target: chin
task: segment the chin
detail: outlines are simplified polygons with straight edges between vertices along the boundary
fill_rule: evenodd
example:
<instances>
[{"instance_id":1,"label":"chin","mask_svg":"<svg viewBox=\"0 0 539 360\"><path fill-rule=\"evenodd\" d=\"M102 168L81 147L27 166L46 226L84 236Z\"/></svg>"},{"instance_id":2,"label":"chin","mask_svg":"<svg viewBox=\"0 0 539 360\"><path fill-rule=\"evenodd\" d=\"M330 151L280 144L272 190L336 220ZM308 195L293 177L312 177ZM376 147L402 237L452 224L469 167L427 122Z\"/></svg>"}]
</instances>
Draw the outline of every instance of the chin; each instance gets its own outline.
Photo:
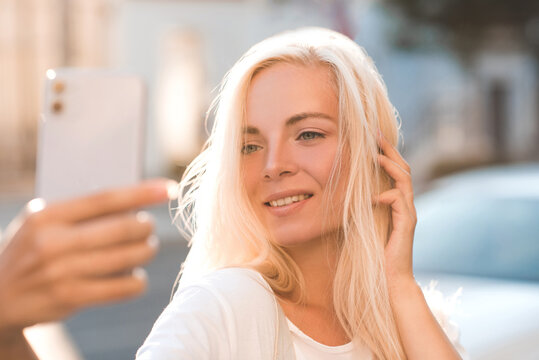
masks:
<instances>
[{"instance_id":1,"label":"chin","mask_svg":"<svg viewBox=\"0 0 539 360\"><path fill-rule=\"evenodd\" d=\"M322 231L312 231L315 230L311 228L311 231L307 232L303 229L298 229L298 231L290 231L290 229L280 229L276 231L272 231L273 238L278 245L285 248L290 247L290 248L309 245L310 243L314 244L317 240L321 238Z\"/></svg>"},{"instance_id":2,"label":"chin","mask_svg":"<svg viewBox=\"0 0 539 360\"><path fill-rule=\"evenodd\" d=\"M320 241L325 241L331 239L336 239L340 230L338 226L330 228L329 231L322 231L321 225L317 228L306 226L306 228L311 230L307 232L303 229L295 229L296 231L290 231L293 229L286 229L282 228L271 231L271 233L276 244L286 249L303 248L307 250L310 247L315 248L320 245Z\"/></svg>"}]
</instances>

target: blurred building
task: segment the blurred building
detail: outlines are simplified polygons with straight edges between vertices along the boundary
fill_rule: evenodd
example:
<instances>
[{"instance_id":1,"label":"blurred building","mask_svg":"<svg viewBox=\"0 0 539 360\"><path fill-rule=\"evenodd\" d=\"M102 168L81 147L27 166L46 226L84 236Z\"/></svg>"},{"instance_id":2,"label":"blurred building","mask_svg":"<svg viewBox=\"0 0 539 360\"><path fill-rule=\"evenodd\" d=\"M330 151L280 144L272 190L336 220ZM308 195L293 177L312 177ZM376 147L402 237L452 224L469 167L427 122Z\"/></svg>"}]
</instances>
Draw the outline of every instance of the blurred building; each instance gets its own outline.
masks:
<instances>
[{"instance_id":1,"label":"blurred building","mask_svg":"<svg viewBox=\"0 0 539 360\"><path fill-rule=\"evenodd\" d=\"M386 30L385 50L381 71L386 77L391 94L402 115L405 138L405 149L418 178L424 179L471 167L488 164L539 160L539 9L539 3L533 0L497 1L485 2L478 0L432 1L425 3L403 0L380 0L384 5L373 12L384 13L378 17ZM407 80L398 80L399 75Z\"/></svg>"},{"instance_id":2,"label":"blurred building","mask_svg":"<svg viewBox=\"0 0 539 360\"><path fill-rule=\"evenodd\" d=\"M206 111L224 74L251 45L274 33L303 26L325 26L346 33L367 49L386 82L392 102L401 113L403 135L403 150L413 169L414 180L420 183L439 174L468 166L498 161L539 160L538 66L536 56L517 44L513 37L500 41L505 35L496 35L493 41L481 48L472 61L464 63L454 51L442 43L427 48L402 46L414 33L401 26L402 19L379 5L383 1L305 0L191 0L0 0L0 206L8 193L21 192L26 196L32 192L35 163L37 121L42 99L41 89L46 68L65 66L117 67L143 76L148 86L146 175L170 175L175 167L184 166L200 148L206 136L204 121ZM87 359L120 359L131 358L169 297L169 291L180 261L177 255L179 244L169 240L159 259L151 265L156 269L151 281L158 285L150 297L134 303L124 312L118 307L96 309L70 321L69 329ZM0 212L6 225L23 202ZM170 223L166 209L157 217L161 229ZM428 29L423 35L429 40L432 34Z\"/></svg>"},{"instance_id":3,"label":"blurred building","mask_svg":"<svg viewBox=\"0 0 539 360\"><path fill-rule=\"evenodd\" d=\"M304 1L268 1L264 0L226 1L171 1L83 0L0 0L0 7L0 180L0 193L19 192L32 192L35 162L37 121L42 99L42 85L46 69L65 66L106 67L120 68L140 75L147 81L149 98L147 136L146 175L170 174L172 167L186 165L200 148L205 138L204 117L211 98L211 90L217 86L225 72L247 48L263 38L276 32L304 25L326 26L346 30L346 9L350 4L344 1L311 3Z\"/></svg>"},{"instance_id":4,"label":"blurred building","mask_svg":"<svg viewBox=\"0 0 539 360\"><path fill-rule=\"evenodd\" d=\"M114 31L118 1L106 0L0 0L0 193L32 192L35 163L37 122L42 100L42 90L46 69L62 66L109 66L113 61L114 53L113 49Z\"/></svg>"},{"instance_id":5,"label":"blurred building","mask_svg":"<svg viewBox=\"0 0 539 360\"><path fill-rule=\"evenodd\" d=\"M438 62L444 70L437 75L431 74L433 80L445 72L446 76L442 82L433 84L421 100L424 107L416 128L410 138L415 140L418 146L410 146L410 156L417 164L417 168L425 171L425 176L430 177L470 167L495 163L530 161L539 161L539 114L537 104L539 84L539 76L537 62L532 55L524 51L493 47L481 50L467 68L457 67L458 60L445 57L434 56L432 60Z\"/></svg>"},{"instance_id":6,"label":"blurred building","mask_svg":"<svg viewBox=\"0 0 539 360\"><path fill-rule=\"evenodd\" d=\"M344 32L366 48L375 61L387 84L391 100L400 112L404 137L404 152L414 168L416 181L420 182L438 174L472 165L501 161L533 160L539 158L538 81L537 58L525 48L511 45L517 43L496 33L491 44L482 47L472 61L464 64L450 47L440 44L426 49L398 46L413 40L416 32L408 31L401 18L379 5L384 1L306 0L222 0L206 1L162 0L0 0L0 169L0 193L14 190L31 191L35 164L36 126L41 100L42 79L46 68L62 66L82 66L117 67L143 76L148 86L148 118L145 166L147 176L174 174L174 169L186 165L200 148L206 136L205 114L221 78L245 50L255 43L274 33L303 26L325 26ZM427 29L422 35L429 40L432 31Z\"/></svg>"}]
</instances>

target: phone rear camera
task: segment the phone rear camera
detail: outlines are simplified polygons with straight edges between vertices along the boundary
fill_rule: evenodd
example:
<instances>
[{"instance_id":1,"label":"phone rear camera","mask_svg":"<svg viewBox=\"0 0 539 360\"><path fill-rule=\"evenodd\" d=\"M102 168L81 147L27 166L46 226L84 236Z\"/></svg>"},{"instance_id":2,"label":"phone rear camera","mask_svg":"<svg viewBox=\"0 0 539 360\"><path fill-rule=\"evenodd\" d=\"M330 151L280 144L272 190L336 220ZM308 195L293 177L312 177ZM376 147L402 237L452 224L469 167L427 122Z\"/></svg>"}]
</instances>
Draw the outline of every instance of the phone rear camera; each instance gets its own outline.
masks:
<instances>
[{"instance_id":1,"label":"phone rear camera","mask_svg":"<svg viewBox=\"0 0 539 360\"><path fill-rule=\"evenodd\" d=\"M56 114L61 113L63 109L63 105L62 102L58 101L54 101L51 106L52 112Z\"/></svg>"},{"instance_id":2,"label":"phone rear camera","mask_svg":"<svg viewBox=\"0 0 539 360\"><path fill-rule=\"evenodd\" d=\"M58 94L62 93L65 89L65 83L61 81L55 81L53 85L53 91Z\"/></svg>"}]
</instances>

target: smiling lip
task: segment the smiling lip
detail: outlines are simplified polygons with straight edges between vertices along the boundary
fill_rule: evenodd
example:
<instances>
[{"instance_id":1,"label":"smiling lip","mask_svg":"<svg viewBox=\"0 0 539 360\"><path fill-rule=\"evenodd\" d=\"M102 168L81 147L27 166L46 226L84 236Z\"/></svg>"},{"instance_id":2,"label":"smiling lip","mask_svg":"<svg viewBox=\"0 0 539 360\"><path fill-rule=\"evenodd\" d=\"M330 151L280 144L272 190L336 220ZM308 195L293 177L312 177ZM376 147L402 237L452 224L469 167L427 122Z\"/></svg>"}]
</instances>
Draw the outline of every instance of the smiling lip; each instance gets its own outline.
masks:
<instances>
[{"instance_id":1,"label":"smiling lip","mask_svg":"<svg viewBox=\"0 0 539 360\"><path fill-rule=\"evenodd\" d=\"M288 191L276 193L268 197L264 203L266 209L273 215L279 217L287 216L292 214L302 208L314 195L310 191L306 190L295 190L291 191ZM299 195L305 195L307 194L311 196L304 199L287 205L279 206L274 207L270 206L269 202L274 201L288 197Z\"/></svg>"},{"instance_id":2,"label":"smiling lip","mask_svg":"<svg viewBox=\"0 0 539 360\"><path fill-rule=\"evenodd\" d=\"M298 195L313 195L313 193L308 190L298 189L296 190L289 190L276 193L272 194L266 198L263 202L266 205L270 205L268 204L272 201L277 201L277 200Z\"/></svg>"}]
</instances>

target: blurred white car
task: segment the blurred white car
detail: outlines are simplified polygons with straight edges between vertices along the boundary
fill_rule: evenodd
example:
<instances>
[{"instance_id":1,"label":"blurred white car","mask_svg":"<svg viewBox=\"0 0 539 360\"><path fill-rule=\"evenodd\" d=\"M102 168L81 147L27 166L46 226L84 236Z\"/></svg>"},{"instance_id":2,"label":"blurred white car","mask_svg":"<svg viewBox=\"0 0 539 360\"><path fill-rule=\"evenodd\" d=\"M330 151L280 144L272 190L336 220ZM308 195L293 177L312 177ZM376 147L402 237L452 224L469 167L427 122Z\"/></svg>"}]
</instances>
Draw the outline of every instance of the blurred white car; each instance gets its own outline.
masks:
<instances>
[{"instance_id":1,"label":"blurred white car","mask_svg":"<svg viewBox=\"0 0 539 360\"><path fill-rule=\"evenodd\" d=\"M426 286L432 278L439 281L438 288L446 295L450 295L462 286L462 296L452 319L460 327L461 343L473 360L493 360L504 359L539 360L539 164L524 164L522 165L495 167L463 173L437 181L435 188L417 197L416 204L418 219L414 243L414 265L417 281Z\"/></svg>"}]
</instances>

